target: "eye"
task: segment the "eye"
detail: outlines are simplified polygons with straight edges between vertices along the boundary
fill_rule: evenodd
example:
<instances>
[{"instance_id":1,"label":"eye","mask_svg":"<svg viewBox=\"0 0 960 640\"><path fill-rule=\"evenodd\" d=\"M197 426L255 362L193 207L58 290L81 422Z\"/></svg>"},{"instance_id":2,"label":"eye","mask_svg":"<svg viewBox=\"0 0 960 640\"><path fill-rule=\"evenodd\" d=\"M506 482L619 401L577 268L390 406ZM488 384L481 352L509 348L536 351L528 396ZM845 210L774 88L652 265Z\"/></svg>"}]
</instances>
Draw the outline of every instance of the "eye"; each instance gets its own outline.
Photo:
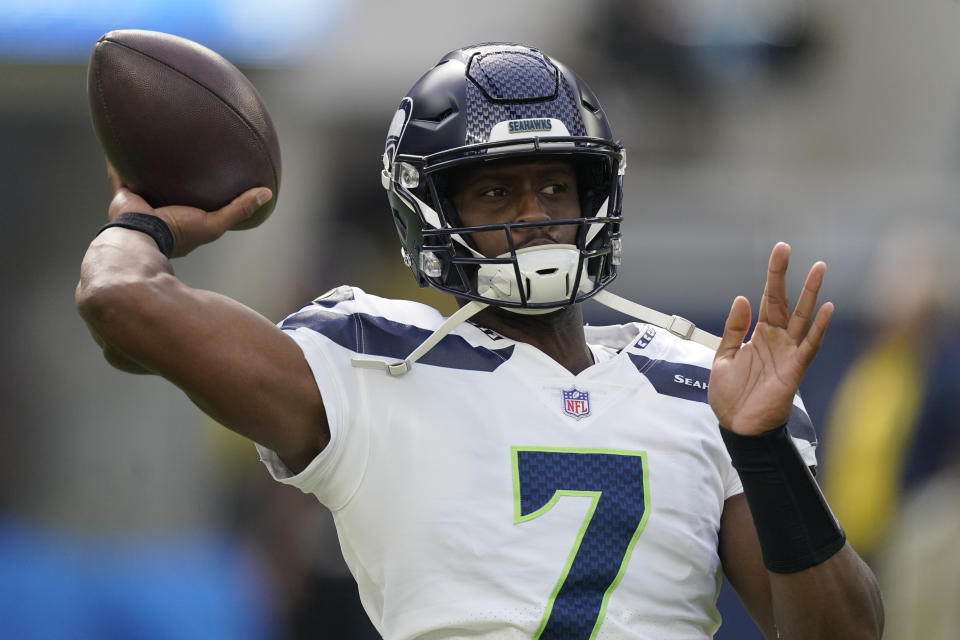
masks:
<instances>
[{"instance_id":1,"label":"eye","mask_svg":"<svg viewBox=\"0 0 960 640\"><path fill-rule=\"evenodd\" d=\"M541 191L547 195L559 195L567 191L568 189L567 185L560 183L556 184L551 184L544 187Z\"/></svg>"},{"instance_id":2,"label":"eye","mask_svg":"<svg viewBox=\"0 0 960 640\"><path fill-rule=\"evenodd\" d=\"M488 197L503 197L508 194L507 189L503 187L492 187L482 192L481 196Z\"/></svg>"}]
</instances>

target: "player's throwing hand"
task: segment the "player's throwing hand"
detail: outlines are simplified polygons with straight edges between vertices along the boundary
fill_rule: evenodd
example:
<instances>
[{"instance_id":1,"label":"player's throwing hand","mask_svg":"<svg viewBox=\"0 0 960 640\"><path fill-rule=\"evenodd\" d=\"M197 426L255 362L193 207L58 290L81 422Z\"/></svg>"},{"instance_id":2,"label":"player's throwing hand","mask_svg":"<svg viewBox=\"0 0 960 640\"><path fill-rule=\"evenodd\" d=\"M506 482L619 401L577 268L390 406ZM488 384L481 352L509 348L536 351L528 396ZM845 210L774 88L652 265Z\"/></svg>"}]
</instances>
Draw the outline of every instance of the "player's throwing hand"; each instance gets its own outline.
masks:
<instances>
[{"instance_id":1,"label":"player's throwing hand","mask_svg":"<svg viewBox=\"0 0 960 640\"><path fill-rule=\"evenodd\" d=\"M111 222L124 213L136 213L152 215L161 219L168 226L173 237L173 251L171 257L182 257L199 246L216 240L228 230L249 217L273 196L270 189L263 187L247 190L224 207L216 211L207 212L195 207L179 206L167 206L154 209L140 196L132 192L125 186L113 167L108 164L107 177L114 195L107 212Z\"/></svg>"}]
</instances>

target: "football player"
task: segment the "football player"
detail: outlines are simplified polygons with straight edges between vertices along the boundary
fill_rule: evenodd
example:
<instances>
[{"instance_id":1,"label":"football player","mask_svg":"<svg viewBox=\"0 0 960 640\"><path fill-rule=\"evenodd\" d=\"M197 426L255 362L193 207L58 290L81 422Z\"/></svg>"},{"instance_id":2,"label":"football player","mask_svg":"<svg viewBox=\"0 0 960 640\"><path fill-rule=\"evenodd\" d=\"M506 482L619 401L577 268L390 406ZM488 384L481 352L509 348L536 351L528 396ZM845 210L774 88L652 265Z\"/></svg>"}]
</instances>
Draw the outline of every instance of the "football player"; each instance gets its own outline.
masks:
<instances>
[{"instance_id":1,"label":"football player","mask_svg":"<svg viewBox=\"0 0 960 640\"><path fill-rule=\"evenodd\" d=\"M452 51L418 81L400 104L389 127L381 176L406 263L418 283L455 295L461 309L448 318L420 303L386 299L347 285L335 288L275 326L248 307L212 292L192 289L174 276L169 260L215 239L271 196L267 189L251 190L217 213L177 206L152 209L111 175L114 191L108 223L87 251L77 292L77 306L111 365L165 376L217 421L253 440L273 477L315 495L332 513L365 609L385 638L711 638L721 623L715 603L722 570L767 638L879 638L883 623L877 581L849 544L811 476L816 438L796 389L822 341L833 307L816 303L826 265L813 264L794 310L788 307L785 279L790 248L782 242L773 249L755 331L745 344L752 311L745 297L734 299L721 339L608 292L623 259L620 232L625 152L615 139L597 97L571 70L536 49L512 44L484 44ZM639 318L633 324L585 328L580 305L590 298Z\"/></svg>"}]
</instances>

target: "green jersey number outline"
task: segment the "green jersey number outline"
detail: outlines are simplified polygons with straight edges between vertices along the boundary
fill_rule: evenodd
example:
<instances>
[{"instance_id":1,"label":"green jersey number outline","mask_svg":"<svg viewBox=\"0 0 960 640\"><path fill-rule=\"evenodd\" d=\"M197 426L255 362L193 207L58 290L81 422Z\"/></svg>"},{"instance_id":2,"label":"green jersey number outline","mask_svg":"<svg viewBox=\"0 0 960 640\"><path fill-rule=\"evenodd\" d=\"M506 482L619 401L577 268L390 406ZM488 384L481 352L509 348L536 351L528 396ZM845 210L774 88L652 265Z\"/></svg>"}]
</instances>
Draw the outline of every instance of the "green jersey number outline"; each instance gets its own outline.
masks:
<instances>
[{"instance_id":1,"label":"green jersey number outline","mask_svg":"<svg viewBox=\"0 0 960 640\"><path fill-rule=\"evenodd\" d=\"M545 640L588 640L596 637L605 614L610 595L622 578L635 545L646 524L650 501L646 452L604 449L588 449L511 446L515 525L543 516L564 496L590 497L591 502L562 571L548 601L544 615L533 638Z\"/></svg>"}]
</instances>

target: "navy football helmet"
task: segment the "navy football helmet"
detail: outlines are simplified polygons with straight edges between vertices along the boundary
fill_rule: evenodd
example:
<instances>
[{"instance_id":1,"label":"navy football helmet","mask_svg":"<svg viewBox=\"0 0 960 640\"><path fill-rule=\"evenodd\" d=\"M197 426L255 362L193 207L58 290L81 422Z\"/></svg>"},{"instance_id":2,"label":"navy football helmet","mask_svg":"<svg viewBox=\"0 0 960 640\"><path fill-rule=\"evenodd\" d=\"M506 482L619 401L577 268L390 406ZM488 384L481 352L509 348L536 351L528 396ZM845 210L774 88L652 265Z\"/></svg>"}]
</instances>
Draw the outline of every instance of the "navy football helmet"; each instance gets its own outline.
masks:
<instances>
[{"instance_id":1,"label":"navy football helmet","mask_svg":"<svg viewBox=\"0 0 960 640\"><path fill-rule=\"evenodd\" d=\"M615 140L600 104L587 85L565 66L536 49L520 45L492 43L466 47L447 54L417 82L402 101L390 125L383 160L382 180L402 244L403 258L421 287L428 285L466 300L474 300L524 313L543 313L588 299L617 277L621 250L620 228L622 176L626 166L624 149ZM576 171L582 216L567 220L531 221L469 227L461 225L448 190L451 169L504 159L544 156L568 160ZM515 250L510 229L575 224L577 231L575 244L540 245ZM495 257L482 256L470 240L471 232L499 230L506 234L509 252Z\"/></svg>"}]
</instances>

